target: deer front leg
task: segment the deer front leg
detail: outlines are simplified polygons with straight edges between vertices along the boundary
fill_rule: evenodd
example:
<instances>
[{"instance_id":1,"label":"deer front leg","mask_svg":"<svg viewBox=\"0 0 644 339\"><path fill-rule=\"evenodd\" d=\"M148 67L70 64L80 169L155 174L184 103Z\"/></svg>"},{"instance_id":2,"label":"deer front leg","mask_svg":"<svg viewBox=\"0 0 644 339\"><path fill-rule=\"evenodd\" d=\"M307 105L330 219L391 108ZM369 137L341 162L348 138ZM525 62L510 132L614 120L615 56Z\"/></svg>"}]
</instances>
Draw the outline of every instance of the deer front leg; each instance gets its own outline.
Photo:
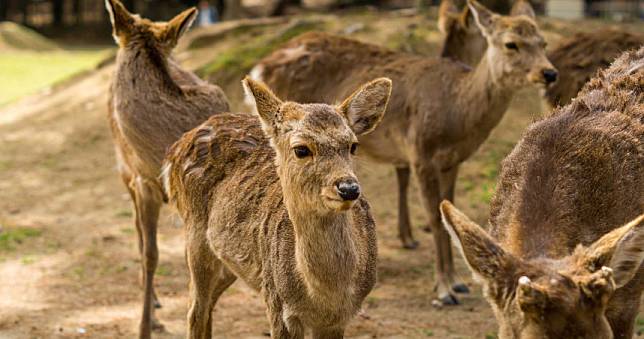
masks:
<instances>
[{"instance_id":1,"label":"deer front leg","mask_svg":"<svg viewBox=\"0 0 644 339\"><path fill-rule=\"evenodd\" d=\"M449 241L441 245L445 247L441 250L445 255L445 262L451 264L446 269L446 275L453 292L460 293L469 293L469 288L462 282L458 281L453 262L453 257L451 244ZM448 200L454 204L454 194L455 184L458 173L458 165L448 170L442 171L441 170L439 178L441 198L440 200Z\"/></svg>"},{"instance_id":2,"label":"deer front leg","mask_svg":"<svg viewBox=\"0 0 644 339\"><path fill-rule=\"evenodd\" d=\"M343 327L341 328L331 328L313 329L312 338L315 339L340 339L344 338L344 329Z\"/></svg>"},{"instance_id":3,"label":"deer front leg","mask_svg":"<svg viewBox=\"0 0 644 339\"><path fill-rule=\"evenodd\" d=\"M410 171L408 167L401 168L397 167L396 172L399 190L399 201L398 205L399 209L398 214L399 236L401 240L403 248L410 249L416 249L419 243L413 239L407 199Z\"/></svg>"},{"instance_id":4,"label":"deer front leg","mask_svg":"<svg viewBox=\"0 0 644 339\"><path fill-rule=\"evenodd\" d=\"M203 234L192 233L196 231L194 227L187 227L188 231L188 235L186 241L186 257L190 274L190 306L187 318L187 338L196 339L212 338L212 311L218 299L225 290L236 280L236 276L230 272L216 256L211 251L205 238L205 230Z\"/></svg>"},{"instance_id":5,"label":"deer front leg","mask_svg":"<svg viewBox=\"0 0 644 339\"><path fill-rule=\"evenodd\" d=\"M280 298L275 294L274 289L271 284L265 284L262 289L267 308L267 314L270 325L271 338L276 339L303 339L305 331L303 325L299 319L289 311L288 306L284 305Z\"/></svg>"},{"instance_id":6,"label":"deer front leg","mask_svg":"<svg viewBox=\"0 0 644 339\"><path fill-rule=\"evenodd\" d=\"M451 245L448 233L441 225L439 209L440 199L439 173L431 163L427 164L420 162L415 164L413 168L415 176L418 181L422 200L429 218L429 225L433 234L435 246L436 285L439 301L444 305L453 305L458 304L458 301L452 292L449 274L451 269L453 271L453 262L446 248Z\"/></svg>"},{"instance_id":7,"label":"deer front leg","mask_svg":"<svg viewBox=\"0 0 644 339\"><path fill-rule=\"evenodd\" d=\"M143 265L144 284L143 309L140 325L140 338L151 338L151 329L162 330L163 326L158 322L154 316L154 292L153 283L155 271L158 263L158 251L156 238L157 226L162 199L162 195L155 183L139 177L135 181L135 185L134 189L135 195L136 216L142 235L142 241L143 255L142 259Z\"/></svg>"}]
</instances>

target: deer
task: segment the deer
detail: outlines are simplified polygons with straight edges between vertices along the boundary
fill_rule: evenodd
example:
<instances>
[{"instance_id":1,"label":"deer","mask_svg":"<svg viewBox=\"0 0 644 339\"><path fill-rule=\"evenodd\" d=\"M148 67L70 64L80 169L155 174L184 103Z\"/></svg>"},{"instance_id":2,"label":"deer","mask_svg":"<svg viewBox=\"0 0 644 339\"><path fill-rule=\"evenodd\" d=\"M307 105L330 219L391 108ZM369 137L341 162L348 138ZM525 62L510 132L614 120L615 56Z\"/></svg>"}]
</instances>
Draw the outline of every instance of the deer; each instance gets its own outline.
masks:
<instances>
[{"instance_id":1,"label":"deer","mask_svg":"<svg viewBox=\"0 0 644 339\"><path fill-rule=\"evenodd\" d=\"M373 160L391 164L395 167L399 188L399 207L398 216L399 232L403 247L413 249L419 244L412 237L407 202L407 190L411 172L418 182L424 207L428 215L436 252L436 286L439 302L445 305L454 305L458 303L455 293L469 293L468 287L456 278L449 236L441 226L439 208L442 199L453 201L455 183L459 165L479 147L502 118L514 93L527 86L546 86L556 80L557 72L545 56L545 43L531 13L503 16L493 13L475 1L469 1L468 5L480 30L486 38L488 46L485 55L474 69L452 59L427 57L392 51L376 45L318 32L307 33L295 38L259 62L251 71L251 76L264 82L276 91L277 95L299 102L331 102L346 95L362 81L381 76L392 79L394 86L387 112L379 128L371 134L359 138L362 153Z\"/></svg>"},{"instance_id":2,"label":"deer","mask_svg":"<svg viewBox=\"0 0 644 339\"><path fill-rule=\"evenodd\" d=\"M180 38L189 28L196 17L198 11L191 7L167 22L154 22L129 13L119 0L106 0L105 4L113 27L113 36L119 48L117 53L115 70L110 89L108 105L108 118L115 148L118 172L129 193L134 206L143 284L143 307L139 330L140 338L150 338L152 328L161 330L163 326L154 317L154 308L160 307L154 288L154 275L158 261L158 250L156 237L160 208L166 199L159 178L162 162L167 150L181 135L202 123L212 114L229 110L228 100L220 88L205 82L192 73L184 70L171 58L171 53Z\"/></svg>"},{"instance_id":3,"label":"deer","mask_svg":"<svg viewBox=\"0 0 644 339\"><path fill-rule=\"evenodd\" d=\"M368 82L338 105L302 104L281 100L263 83L246 78L243 83L247 97L255 104L255 114L228 113L216 115L183 136L169 151L163 173L165 191L186 224L186 254L190 277L190 304L187 320L187 338L210 338L212 333L212 311L220 295L238 278L260 293L266 304L272 338L303 338L305 329L312 329L314 338L342 338L346 324L357 312L376 281L377 250L375 224L353 168L358 136L370 133L382 120L391 91L391 79L381 78Z\"/></svg>"},{"instance_id":4,"label":"deer","mask_svg":"<svg viewBox=\"0 0 644 339\"><path fill-rule=\"evenodd\" d=\"M513 150L503 161L496 193L492 201L488 232L446 201L440 205L443 224L478 282L482 285L485 297L493 309L499 325L499 338L587 338L594 339L631 338L644 286L644 140L644 48L623 54L612 66L591 80L571 103L554 111L547 117L531 125Z\"/></svg>"},{"instance_id":5,"label":"deer","mask_svg":"<svg viewBox=\"0 0 644 339\"><path fill-rule=\"evenodd\" d=\"M473 15L468 6L464 6L460 12L452 0L442 0L440 4L437 23L439 30L444 36L440 56L450 58L462 62L470 66L476 66L485 53L487 46L487 42L475 22ZM516 0L512 6L509 15L514 16L525 14L531 17L535 17L534 11L527 0Z\"/></svg>"}]
</instances>

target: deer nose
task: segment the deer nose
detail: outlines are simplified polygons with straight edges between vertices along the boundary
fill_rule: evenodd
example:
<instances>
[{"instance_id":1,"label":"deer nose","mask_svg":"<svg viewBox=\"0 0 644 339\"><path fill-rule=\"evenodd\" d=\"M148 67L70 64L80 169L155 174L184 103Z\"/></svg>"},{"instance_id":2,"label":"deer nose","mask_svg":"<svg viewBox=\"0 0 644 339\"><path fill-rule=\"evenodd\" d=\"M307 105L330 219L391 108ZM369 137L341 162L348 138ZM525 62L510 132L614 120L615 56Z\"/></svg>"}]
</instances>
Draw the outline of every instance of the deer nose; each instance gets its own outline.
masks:
<instances>
[{"instance_id":1,"label":"deer nose","mask_svg":"<svg viewBox=\"0 0 644 339\"><path fill-rule=\"evenodd\" d=\"M557 79L558 74L557 70L553 69L546 69L542 71L544 79L548 85L549 84L555 82Z\"/></svg>"},{"instance_id":2,"label":"deer nose","mask_svg":"<svg viewBox=\"0 0 644 339\"><path fill-rule=\"evenodd\" d=\"M352 201L357 199L360 195L360 187L358 183L355 179L349 178L351 179L342 179L336 183L336 188L340 197L345 201Z\"/></svg>"}]
</instances>

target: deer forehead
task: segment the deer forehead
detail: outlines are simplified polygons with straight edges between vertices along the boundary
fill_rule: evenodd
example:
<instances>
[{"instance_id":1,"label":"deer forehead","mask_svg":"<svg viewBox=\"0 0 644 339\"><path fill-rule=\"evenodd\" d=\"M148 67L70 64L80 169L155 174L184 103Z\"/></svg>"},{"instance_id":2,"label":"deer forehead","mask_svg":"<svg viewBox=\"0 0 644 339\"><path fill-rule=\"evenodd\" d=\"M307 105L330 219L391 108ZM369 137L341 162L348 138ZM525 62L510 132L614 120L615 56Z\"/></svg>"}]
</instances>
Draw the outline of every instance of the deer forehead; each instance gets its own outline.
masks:
<instances>
[{"instance_id":1,"label":"deer forehead","mask_svg":"<svg viewBox=\"0 0 644 339\"><path fill-rule=\"evenodd\" d=\"M304 105L288 103L283 106L281 110L284 120L288 126L289 137L291 145L296 143L305 144L311 143L320 144L329 144L334 145L350 143L356 140L355 136L348 125L346 119L339 114L335 107L329 105L319 104L308 104Z\"/></svg>"},{"instance_id":2,"label":"deer forehead","mask_svg":"<svg viewBox=\"0 0 644 339\"><path fill-rule=\"evenodd\" d=\"M536 25L534 21L526 17L500 17L496 23L495 27L495 31L499 34L513 34L520 38L528 38L537 37L542 38Z\"/></svg>"}]
</instances>

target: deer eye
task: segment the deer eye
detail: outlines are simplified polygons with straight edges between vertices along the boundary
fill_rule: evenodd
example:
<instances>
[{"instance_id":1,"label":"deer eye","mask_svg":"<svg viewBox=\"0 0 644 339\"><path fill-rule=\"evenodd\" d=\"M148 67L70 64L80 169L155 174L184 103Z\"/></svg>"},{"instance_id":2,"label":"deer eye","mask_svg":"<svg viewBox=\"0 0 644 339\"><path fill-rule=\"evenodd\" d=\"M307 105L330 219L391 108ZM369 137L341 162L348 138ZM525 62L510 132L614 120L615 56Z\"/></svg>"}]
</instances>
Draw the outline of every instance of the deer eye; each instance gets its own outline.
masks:
<instances>
[{"instance_id":1,"label":"deer eye","mask_svg":"<svg viewBox=\"0 0 644 339\"><path fill-rule=\"evenodd\" d=\"M353 143L350 148L350 153L353 155L355 155L356 152L358 147L358 143Z\"/></svg>"},{"instance_id":2,"label":"deer eye","mask_svg":"<svg viewBox=\"0 0 644 339\"><path fill-rule=\"evenodd\" d=\"M518 51L519 49L517 44L513 42L507 42L509 43L505 43L505 48L509 50L513 50Z\"/></svg>"},{"instance_id":3,"label":"deer eye","mask_svg":"<svg viewBox=\"0 0 644 339\"><path fill-rule=\"evenodd\" d=\"M311 156L312 154L310 150L307 146L297 146L293 148L295 154L297 158L304 158L308 156Z\"/></svg>"}]
</instances>

